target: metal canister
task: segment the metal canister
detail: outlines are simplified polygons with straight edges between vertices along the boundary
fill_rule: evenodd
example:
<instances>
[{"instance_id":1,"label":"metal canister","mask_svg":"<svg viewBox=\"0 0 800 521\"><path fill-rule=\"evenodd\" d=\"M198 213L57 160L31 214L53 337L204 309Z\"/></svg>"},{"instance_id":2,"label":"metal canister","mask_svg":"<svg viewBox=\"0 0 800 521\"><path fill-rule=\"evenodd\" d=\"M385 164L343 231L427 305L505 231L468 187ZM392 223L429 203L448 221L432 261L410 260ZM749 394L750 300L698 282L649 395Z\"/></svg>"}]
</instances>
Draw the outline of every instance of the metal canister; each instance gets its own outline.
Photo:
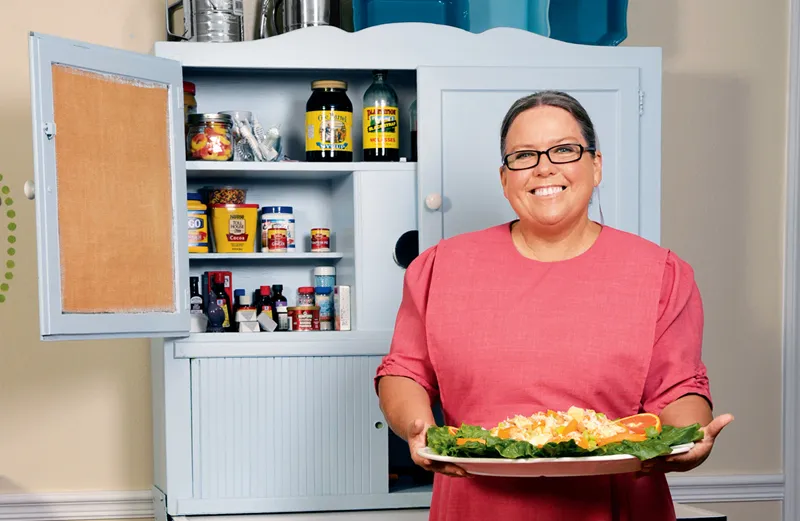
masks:
<instances>
[{"instance_id":1,"label":"metal canister","mask_svg":"<svg viewBox=\"0 0 800 521\"><path fill-rule=\"evenodd\" d=\"M234 42L243 41L244 29L243 0L179 0L167 6L167 14L168 34L170 39L185 40L200 42ZM183 34L174 34L172 30L172 19L175 12L183 8L184 28Z\"/></svg>"}]
</instances>

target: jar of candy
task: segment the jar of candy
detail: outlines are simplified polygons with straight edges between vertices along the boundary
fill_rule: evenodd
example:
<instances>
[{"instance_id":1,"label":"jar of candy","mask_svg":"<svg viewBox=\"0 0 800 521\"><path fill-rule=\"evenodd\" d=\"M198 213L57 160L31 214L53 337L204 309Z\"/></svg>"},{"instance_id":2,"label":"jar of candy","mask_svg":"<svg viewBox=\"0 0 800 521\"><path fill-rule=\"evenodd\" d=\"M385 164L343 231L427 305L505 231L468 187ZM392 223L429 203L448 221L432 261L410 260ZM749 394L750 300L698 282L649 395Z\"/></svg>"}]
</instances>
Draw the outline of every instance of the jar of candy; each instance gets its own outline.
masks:
<instances>
[{"instance_id":1,"label":"jar of candy","mask_svg":"<svg viewBox=\"0 0 800 521\"><path fill-rule=\"evenodd\" d=\"M314 267L313 275L314 273L314 283L315 287L328 287L333 288L335 285L335 274L336 272L335 267L324 266Z\"/></svg>"},{"instance_id":2,"label":"jar of candy","mask_svg":"<svg viewBox=\"0 0 800 521\"><path fill-rule=\"evenodd\" d=\"M190 114L188 118L187 149L187 159L194 160L231 161L233 156L232 116L224 114L214 113L210 114Z\"/></svg>"}]
</instances>

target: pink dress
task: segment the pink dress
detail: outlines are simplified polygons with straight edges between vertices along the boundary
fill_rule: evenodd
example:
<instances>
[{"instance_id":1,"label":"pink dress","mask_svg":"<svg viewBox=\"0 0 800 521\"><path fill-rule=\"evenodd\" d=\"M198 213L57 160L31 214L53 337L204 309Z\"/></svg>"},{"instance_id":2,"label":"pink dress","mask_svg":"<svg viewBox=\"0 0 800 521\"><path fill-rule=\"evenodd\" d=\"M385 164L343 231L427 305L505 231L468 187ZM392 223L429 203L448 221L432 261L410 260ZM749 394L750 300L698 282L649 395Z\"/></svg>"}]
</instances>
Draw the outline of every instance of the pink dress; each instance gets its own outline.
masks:
<instances>
[{"instance_id":1,"label":"pink dress","mask_svg":"<svg viewBox=\"0 0 800 521\"><path fill-rule=\"evenodd\" d=\"M426 389L432 400L440 400L447 425L475 424L490 427L515 414L527 415L548 409L565 410L574 405L603 412L613 418L645 411L659 414L665 406L685 394L698 394L711 401L706 370L701 358L703 309L691 267L671 252L635 235L604 226L592 247L578 257L558 262L543 263L525 258L514 248L508 224L450 238L423 252L407 269L391 350L377 370L376 379L387 374L410 377ZM676 518L664 474L636 478L633 474L571 478L509 478L487 477L453 478L435 474L430 519L438 521L505 520L556 521L670 521Z\"/></svg>"}]
</instances>

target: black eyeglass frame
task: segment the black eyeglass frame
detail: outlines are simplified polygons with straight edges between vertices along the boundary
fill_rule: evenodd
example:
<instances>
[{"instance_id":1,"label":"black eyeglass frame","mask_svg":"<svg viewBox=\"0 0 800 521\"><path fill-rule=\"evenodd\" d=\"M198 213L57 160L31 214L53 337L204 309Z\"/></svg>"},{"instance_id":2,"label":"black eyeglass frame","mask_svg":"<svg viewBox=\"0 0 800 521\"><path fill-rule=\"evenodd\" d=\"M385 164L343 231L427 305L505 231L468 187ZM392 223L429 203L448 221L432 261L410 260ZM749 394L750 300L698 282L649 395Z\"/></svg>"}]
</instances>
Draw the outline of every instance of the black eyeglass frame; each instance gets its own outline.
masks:
<instances>
[{"instance_id":1,"label":"black eyeglass frame","mask_svg":"<svg viewBox=\"0 0 800 521\"><path fill-rule=\"evenodd\" d=\"M510 170L515 171L525 170L537 167L543 154L547 156L549 161L553 164L566 164L579 161L583 156L584 152L596 152L596 147L585 147L578 143L561 143L543 151L535 150L520 150L507 154L503 158L503 165ZM580 152L577 158L567 161L553 161L550 155L550 151L562 146L579 146ZM521 168L513 168L509 165L508 160L509 157L516 154L524 153L525 152L532 152L537 154L535 164Z\"/></svg>"}]
</instances>

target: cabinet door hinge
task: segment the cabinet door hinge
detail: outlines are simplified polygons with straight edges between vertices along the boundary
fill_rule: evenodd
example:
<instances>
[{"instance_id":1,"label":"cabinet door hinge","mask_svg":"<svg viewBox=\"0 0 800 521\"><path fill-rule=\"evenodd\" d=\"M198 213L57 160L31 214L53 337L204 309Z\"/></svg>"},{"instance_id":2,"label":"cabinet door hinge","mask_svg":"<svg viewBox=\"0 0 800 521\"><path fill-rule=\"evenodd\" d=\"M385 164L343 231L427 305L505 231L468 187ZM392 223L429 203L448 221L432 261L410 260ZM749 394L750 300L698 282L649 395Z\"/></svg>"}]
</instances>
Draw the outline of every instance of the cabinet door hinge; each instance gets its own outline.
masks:
<instances>
[{"instance_id":1,"label":"cabinet door hinge","mask_svg":"<svg viewBox=\"0 0 800 521\"><path fill-rule=\"evenodd\" d=\"M640 90L638 91L639 105L639 116L643 115L644 111L644 92Z\"/></svg>"}]
</instances>

